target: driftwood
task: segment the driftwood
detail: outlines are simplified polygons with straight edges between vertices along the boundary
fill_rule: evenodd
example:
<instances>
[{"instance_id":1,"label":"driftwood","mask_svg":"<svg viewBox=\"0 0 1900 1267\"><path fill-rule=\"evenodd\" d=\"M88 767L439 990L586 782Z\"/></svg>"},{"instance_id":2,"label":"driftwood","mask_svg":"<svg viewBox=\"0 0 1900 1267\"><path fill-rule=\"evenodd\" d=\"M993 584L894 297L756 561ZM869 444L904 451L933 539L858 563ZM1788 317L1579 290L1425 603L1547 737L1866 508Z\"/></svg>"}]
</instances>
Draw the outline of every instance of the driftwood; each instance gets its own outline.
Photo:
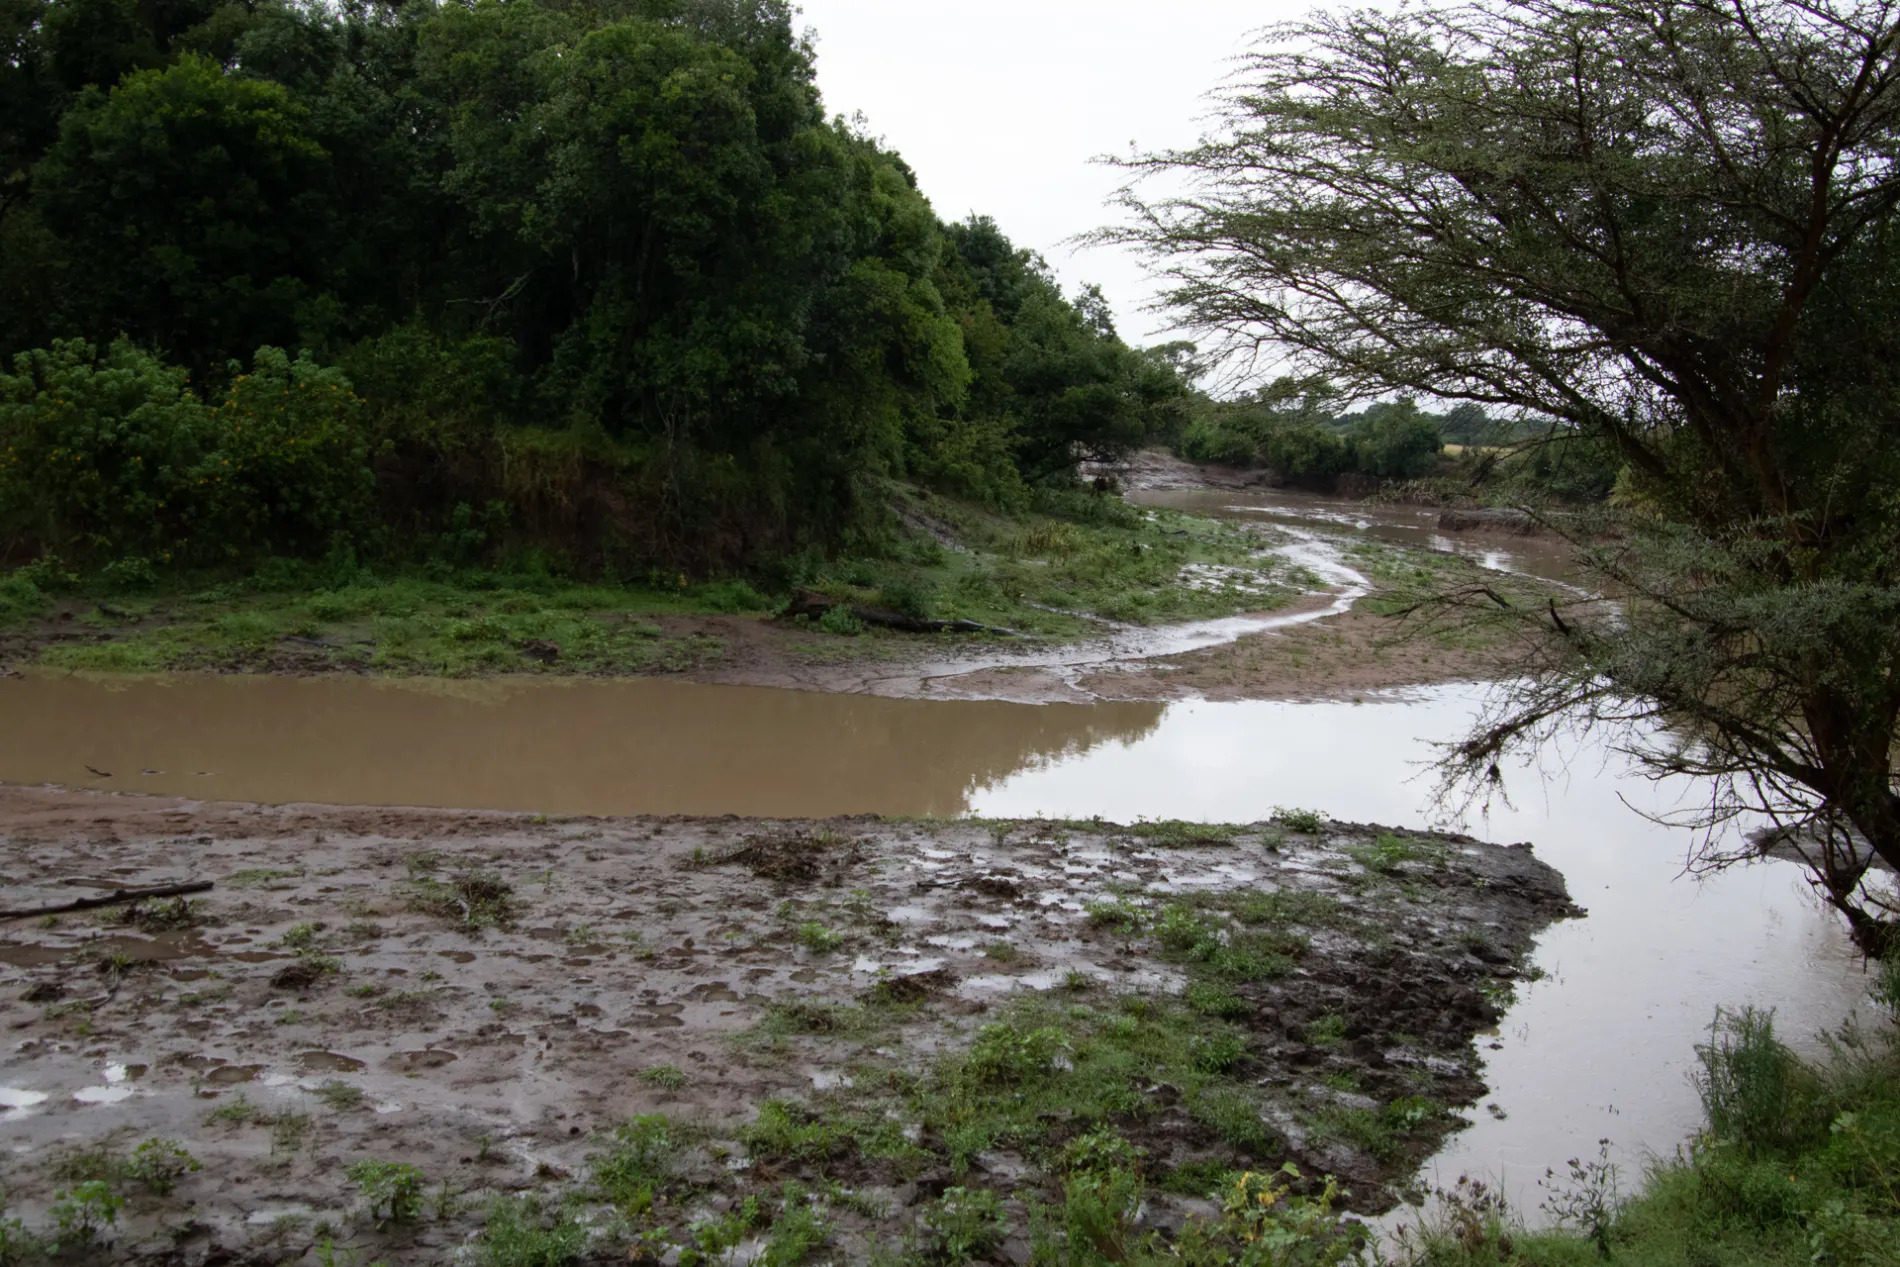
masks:
<instances>
[{"instance_id":1,"label":"driftwood","mask_svg":"<svg viewBox=\"0 0 1900 1267\"><path fill-rule=\"evenodd\" d=\"M150 899L178 897L213 890L214 884L210 880L136 889L120 889L101 896L77 899L63 904L32 909L0 910L0 920L18 919L67 913Z\"/></svg>"},{"instance_id":2,"label":"driftwood","mask_svg":"<svg viewBox=\"0 0 1900 1267\"><path fill-rule=\"evenodd\" d=\"M894 611L861 605L823 595L809 590L800 590L778 618L785 621L802 616L817 620L830 610L842 608L848 611L862 623L909 633L957 633L988 634L1005 637L1021 636L1015 631L1007 628L990 626L967 620L941 620L921 618Z\"/></svg>"}]
</instances>

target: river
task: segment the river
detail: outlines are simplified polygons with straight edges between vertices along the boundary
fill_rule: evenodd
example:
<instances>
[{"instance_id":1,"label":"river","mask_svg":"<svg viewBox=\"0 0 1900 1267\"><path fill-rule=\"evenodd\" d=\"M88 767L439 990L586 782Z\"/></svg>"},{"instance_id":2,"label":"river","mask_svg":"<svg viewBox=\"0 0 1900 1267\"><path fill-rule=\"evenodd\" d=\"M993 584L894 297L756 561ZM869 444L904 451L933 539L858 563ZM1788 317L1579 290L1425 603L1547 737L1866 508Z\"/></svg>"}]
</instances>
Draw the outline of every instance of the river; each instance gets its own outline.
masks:
<instances>
[{"instance_id":1,"label":"river","mask_svg":"<svg viewBox=\"0 0 1900 1267\"><path fill-rule=\"evenodd\" d=\"M652 680L613 682L522 680L424 684L356 679L184 678L107 680L32 675L0 683L0 779L237 800L513 809L552 814L961 815L1260 820L1280 806L1312 808L1344 820L1448 825L1432 798L1431 744L1458 736L1486 691L1479 683L1440 686L1346 702L1024 704L821 694ZM1788 864L1770 863L1700 882L1680 876L1690 837L1645 818L1694 795L1689 785L1648 783L1591 742L1509 773L1515 804L1460 824L1485 839L1532 842L1590 914L1547 931L1534 957L1545 978L1527 986L1482 1050L1492 1094L1426 1173L1444 1185L1464 1172L1501 1182L1521 1211L1535 1218L1541 1176L1609 1139L1632 1184L1645 1156L1671 1154L1694 1130L1700 1111L1688 1074L1717 1006L1774 1007L1784 1035L1800 1044L1842 1021L1865 995L1865 977L1845 937ZM1306 531L1370 535L1430 548L1434 533L1411 508L1376 509L1268 494L1162 495L1202 511L1263 516ZM1444 543L1495 568L1560 573L1551 545L1535 540L1473 543Z\"/></svg>"}]
</instances>

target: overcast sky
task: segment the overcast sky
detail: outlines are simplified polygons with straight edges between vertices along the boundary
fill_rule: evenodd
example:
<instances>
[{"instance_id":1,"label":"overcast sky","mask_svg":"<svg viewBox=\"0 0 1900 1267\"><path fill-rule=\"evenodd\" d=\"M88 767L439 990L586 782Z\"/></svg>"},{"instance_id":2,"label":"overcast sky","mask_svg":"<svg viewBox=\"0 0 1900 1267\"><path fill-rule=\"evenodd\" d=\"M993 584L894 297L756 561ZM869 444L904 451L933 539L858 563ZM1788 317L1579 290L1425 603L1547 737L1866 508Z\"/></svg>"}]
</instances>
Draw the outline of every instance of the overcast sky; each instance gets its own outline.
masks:
<instances>
[{"instance_id":1,"label":"overcast sky","mask_svg":"<svg viewBox=\"0 0 1900 1267\"><path fill-rule=\"evenodd\" d=\"M1064 240L1113 218L1104 202L1122 182L1117 172L1090 162L1096 155L1187 144L1199 137L1208 93L1229 71L1231 60L1263 24L1303 14L1311 0L983 0L803 0L803 21L817 32L818 81L831 113L864 114L868 130L904 155L941 218L956 220L974 212L991 215L1016 243L1043 253L1071 293L1079 282L1099 282L1114 305L1123 336L1136 343L1157 341L1165 320L1140 311L1153 293L1137 263L1117 251L1073 249Z\"/></svg>"}]
</instances>

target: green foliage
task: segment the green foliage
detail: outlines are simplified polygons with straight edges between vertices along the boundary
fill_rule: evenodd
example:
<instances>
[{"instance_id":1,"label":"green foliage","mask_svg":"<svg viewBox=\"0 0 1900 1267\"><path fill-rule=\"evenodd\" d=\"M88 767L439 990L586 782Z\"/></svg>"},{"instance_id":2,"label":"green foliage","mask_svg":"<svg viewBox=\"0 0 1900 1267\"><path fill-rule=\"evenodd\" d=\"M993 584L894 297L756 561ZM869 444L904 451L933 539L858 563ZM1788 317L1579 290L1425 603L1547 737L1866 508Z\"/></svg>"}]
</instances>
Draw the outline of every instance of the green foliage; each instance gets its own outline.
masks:
<instances>
[{"instance_id":1,"label":"green foliage","mask_svg":"<svg viewBox=\"0 0 1900 1267\"><path fill-rule=\"evenodd\" d=\"M639 1213L649 1208L672 1177L680 1145L674 1126L662 1114L637 1117L616 1127L606 1152L594 1155L589 1164L594 1186L606 1200L622 1210Z\"/></svg>"},{"instance_id":2,"label":"green foliage","mask_svg":"<svg viewBox=\"0 0 1900 1267\"><path fill-rule=\"evenodd\" d=\"M755 568L774 556L883 535L882 480L906 477L1018 509L1085 457L1118 454L1164 425L1184 392L1173 362L1133 351L1114 332L1098 292L1063 297L1045 266L986 221L941 225L901 158L824 111L811 54L788 5L566 4L342 6L8 0L0 9L0 357L75 335L101 343L122 335L182 369L207 403L226 387L225 363L264 344L301 349L346 373L363 399L350 439L370 446L346 471L377 482L371 509L305 470L285 472L266 436L249 456L254 476L345 507L354 547L463 567L527 545L591 573ZM330 543L240 524L209 538L222 553L322 555ZM81 528L86 556L163 558L127 517ZM885 597L907 612L931 605L923 587Z\"/></svg>"},{"instance_id":3,"label":"green foliage","mask_svg":"<svg viewBox=\"0 0 1900 1267\"><path fill-rule=\"evenodd\" d=\"M201 1170L201 1163L178 1142L154 1137L144 1141L135 1148L124 1168L124 1178L158 1196L168 1196L186 1175Z\"/></svg>"},{"instance_id":4,"label":"green foliage","mask_svg":"<svg viewBox=\"0 0 1900 1267\"><path fill-rule=\"evenodd\" d=\"M49 1212L54 1226L53 1241L60 1254L72 1254L88 1249L100 1241L108 1228L116 1225L124 1203L107 1180L90 1178L57 1197Z\"/></svg>"},{"instance_id":5,"label":"green foliage","mask_svg":"<svg viewBox=\"0 0 1900 1267\"><path fill-rule=\"evenodd\" d=\"M73 256L87 260L91 285L82 292L76 315L83 329L118 328L154 342L201 373L264 343L294 344L306 323L323 319L308 307L323 267L329 216L323 187L329 155L309 134L309 113L283 85L228 73L209 59L187 54L170 67L138 71L105 92L84 93L62 121L59 140L34 172L35 203Z\"/></svg>"},{"instance_id":6,"label":"green foliage","mask_svg":"<svg viewBox=\"0 0 1900 1267\"><path fill-rule=\"evenodd\" d=\"M1420 609L1481 628L1504 611L1523 640L1523 673L1447 763L1474 788L1498 778L1505 752L1546 743L1559 716L1606 726L1652 776L1704 780L1710 826L1760 812L1828 843L1811 851L1818 888L1870 953L1887 953L1892 913L1864 892L1855 839L1900 869L1900 728L1900 456L1889 427L1900 355L1900 292L1892 286L1900 171L1871 159L1900 141L1900 81L1869 79L1892 39L1892 13L1874 0L1637 6L1611 0L1529 4L1484 1L1376 11L1328 9L1264 33L1203 144L1133 161L1170 191L1152 201L1130 191L1131 227L1104 237L1143 247L1172 279L1183 324L1223 329L1244 346L1279 348L1300 373L1360 398L1417 393L1530 420L1548 437L1527 461L1594 465L1598 488L1615 466L1614 515L1580 520L1582 588L1625 596L1614 619L1505 599L1491 586L1436 585ZM1367 415L1349 437L1386 472L1416 472L1426 447L1421 418ZM1751 860L1750 851L1717 852L1712 832L1697 861L1714 867ZM1478 455L1465 490L1502 462Z\"/></svg>"},{"instance_id":7,"label":"green foliage","mask_svg":"<svg viewBox=\"0 0 1900 1267\"><path fill-rule=\"evenodd\" d=\"M798 926L795 933L795 938L799 945L803 946L817 954L829 954L843 945L846 939L843 935L821 923L815 922L807 922Z\"/></svg>"},{"instance_id":8,"label":"green foliage","mask_svg":"<svg viewBox=\"0 0 1900 1267\"><path fill-rule=\"evenodd\" d=\"M836 605L825 609L820 618L820 626L825 632L840 636L853 637L861 635L865 629L864 624L848 606Z\"/></svg>"},{"instance_id":9,"label":"green foliage","mask_svg":"<svg viewBox=\"0 0 1900 1267\"><path fill-rule=\"evenodd\" d=\"M1274 809L1271 821L1292 831L1308 835L1316 835L1322 832L1327 821L1326 816L1317 811L1305 809L1293 809L1282 807Z\"/></svg>"},{"instance_id":10,"label":"green foliage","mask_svg":"<svg viewBox=\"0 0 1900 1267\"><path fill-rule=\"evenodd\" d=\"M371 1216L379 1226L410 1223L419 1219L423 1209L424 1179L420 1170L411 1164L374 1159L365 1159L351 1164L346 1173L351 1182L357 1185Z\"/></svg>"},{"instance_id":11,"label":"green foliage","mask_svg":"<svg viewBox=\"0 0 1900 1267\"><path fill-rule=\"evenodd\" d=\"M934 1260L947 1264L962 1264L986 1258L1000 1247L1006 1233L1006 1223L1000 1200L996 1194L986 1189L951 1187L926 1209L923 1216L928 1251Z\"/></svg>"},{"instance_id":12,"label":"green foliage","mask_svg":"<svg viewBox=\"0 0 1900 1267\"><path fill-rule=\"evenodd\" d=\"M1827 1127L1825 1104L1811 1071L1775 1037L1772 1013L1745 1008L1738 1012L1719 1010L1711 1027L1709 1042L1696 1048L1700 1069L1695 1080L1712 1133L1754 1155L1778 1152L1818 1140Z\"/></svg>"},{"instance_id":13,"label":"green foliage","mask_svg":"<svg viewBox=\"0 0 1900 1267\"><path fill-rule=\"evenodd\" d=\"M1063 1031L1050 1027L1022 1030L1013 1023L1006 1021L983 1026L978 1032L963 1065L963 1074L977 1085L989 1087L1015 1085L1033 1080L1050 1072L1066 1041Z\"/></svg>"},{"instance_id":14,"label":"green foliage","mask_svg":"<svg viewBox=\"0 0 1900 1267\"><path fill-rule=\"evenodd\" d=\"M315 550L364 520L371 488L355 398L340 375L270 348L258 350L251 373L237 375L216 406L204 404L187 386L187 376L120 340L102 355L83 341L70 341L15 358L13 375L0 374L0 522L16 537L80 554L132 552L158 562L216 561L276 550ZM120 557L113 577L149 579L151 571Z\"/></svg>"},{"instance_id":15,"label":"green foliage","mask_svg":"<svg viewBox=\"0 0 1900 1267\"><path fill-rule=\"evenodd\" d=\"M489 1208L479 1250L479 1261L487 1267L565 1267L582 1259L588 1239L587 1229L565 1214L557 1212L551 1218L530 1198L505 1198L496 1201Z\"/></svg>"}]
</instances>

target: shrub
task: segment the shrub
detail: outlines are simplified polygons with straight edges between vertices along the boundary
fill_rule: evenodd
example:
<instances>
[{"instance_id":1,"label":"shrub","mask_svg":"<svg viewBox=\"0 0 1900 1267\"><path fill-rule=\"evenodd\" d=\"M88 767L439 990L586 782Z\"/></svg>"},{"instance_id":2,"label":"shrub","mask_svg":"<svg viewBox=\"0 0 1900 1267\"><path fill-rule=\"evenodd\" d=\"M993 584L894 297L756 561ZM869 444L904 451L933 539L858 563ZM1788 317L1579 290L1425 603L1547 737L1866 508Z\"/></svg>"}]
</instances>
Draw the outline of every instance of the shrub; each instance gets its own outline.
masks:
<instances>
[{"instance_id":1,"label":"shrub","mask_svg":"<svg viewBox=\"0 0 1900 1267\"><path fill-rule=\"evenodd\" d=\"M26 576L16 573L0 578L0 623L36 616L45 611L49 605L45 596L34 582Z\"/></svg>"},{"instance_id":2,"label":"shrub","mask_svg":"<svg viewBox=\"0 0 1900 1267\"><path fill-rule=\"evenodd\" d=\"M119 556L120 579L143 583L151 564L319 552L337 535L364 523L374 485L357 400L341 373L267 347L257 351L251 374L237 373L216 406L191 391L187 374L121 339L102 354L85 341L69 340L15 357L14 374L0 374L0 533L88 556Z\"/></svg>"},{"instance_id":3,"label":"shrub","mask_svg":"<svg viewBox=\"0 0 1900 1267\"><path fill-rule=\"evenodd\" d=\"M842 636L856 636L864 632L864 626L861 620L847 607L840 605L827 608L820 619L820 626L825 632Z\"/></svg>"}]
</instances>

